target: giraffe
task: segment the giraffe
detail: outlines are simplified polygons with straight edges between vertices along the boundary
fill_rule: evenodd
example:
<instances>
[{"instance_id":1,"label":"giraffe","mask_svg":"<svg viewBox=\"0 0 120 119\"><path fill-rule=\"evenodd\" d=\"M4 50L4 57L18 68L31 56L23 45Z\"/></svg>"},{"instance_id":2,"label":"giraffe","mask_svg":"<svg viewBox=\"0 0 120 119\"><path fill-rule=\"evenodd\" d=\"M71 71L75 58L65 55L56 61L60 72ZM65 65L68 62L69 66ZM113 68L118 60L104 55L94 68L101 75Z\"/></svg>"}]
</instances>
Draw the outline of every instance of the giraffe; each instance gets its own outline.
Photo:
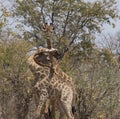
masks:
<instances>
[{"instance_id":1,"label":"giraffe","mask_svg":"<svg viewBox=\"0 0 120 119\"><path fill-rule=\"evenodd\" d=\"M43 111L45 108L45 104L48 98L49 99L51 100L55 98L57 100L59 107L61 111L61 112L65 112L66 115L68 119L74 119L72 112L72 105L74 93L74 87L73 83L72 78L71 78L60 69L55 55L56 55L57 50L55 49L40 48L38 52L35 53L35 55L31 56L30 57L28 60L29 66L31 71L35 77L39 79L35 86L36 91L38 92L40 96L39 103L36 110L35 115L35 119L41 118ZM53 67L54 71L52 77L49 75L51 75L50 73L51 63L53 63ZM54 56L52 62L50 59L49 55L53 55Z\"/></svg>"},{"instance_id":2,"label":"giraffe","mask_svg":"<svg viewBox=\"0 0 120 119\"><path fill-rule=\"evenodd\" d=\"M49 23L51 24L49 26L46 22L45 24L45 28L43 29L45 29L45 33L47 41L47 48L50 49L52 48L52 42L50 38L50 36L52 32L53 29L54 31L53 23Z\"/></svg>"}]
</instances>

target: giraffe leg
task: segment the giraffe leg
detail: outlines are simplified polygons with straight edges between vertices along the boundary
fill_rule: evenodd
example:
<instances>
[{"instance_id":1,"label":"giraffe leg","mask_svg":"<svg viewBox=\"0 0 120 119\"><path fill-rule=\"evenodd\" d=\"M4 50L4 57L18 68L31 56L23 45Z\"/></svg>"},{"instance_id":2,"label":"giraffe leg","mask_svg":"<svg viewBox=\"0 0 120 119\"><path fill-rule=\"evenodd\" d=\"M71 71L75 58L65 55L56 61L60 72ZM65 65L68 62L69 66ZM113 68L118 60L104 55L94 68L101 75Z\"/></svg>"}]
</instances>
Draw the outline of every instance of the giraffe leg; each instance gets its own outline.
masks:
<instances>
[{"instance_id":1,"label":"giraffe leg","mask_svg":"<svg viewBox=\"0 0 120 119\"><path fill-rule=\"evenodd\" d=\"M74 119L72 112L72 108L73 94L73 90L69 87L68 86L66 90L66 88L62 90L61 99L61 103L64 110L68 118L69 119Z\"/></svg>"},{"instance_id":2,"label":"giraffe leg","mask_svg":"<svg viewBox=\"0 0 120 119\"><path fill-rule=\"evenodd\" d=\"M42 115L46 101L48 97L48 93L47 90L42 89L40 93L40 96L39 103L35 111L35 119L41 119L42 117Z\"/></svg>"},{"instance_id":3,"label":"giraffe leg","mask_svg":"<svg viewBox=\"0 0 120 119\"><path fill-rule=\"evenodd\" d=\"M43 112L48 113L48 109L50 105L50 100L48 98L45 103L45 111Z\"/></svg>"},{"instance_id":4,"label":"giraffe leg","mask_svg":"<svg viewBox=\"0 0 120 119\"><path fill-rule=\"evenodd\" d=\"M62 106L62 103L60 102L58 103L59 107L60 114L59 119L66 119L66 115Z\"/></svg>"}]
</instances>

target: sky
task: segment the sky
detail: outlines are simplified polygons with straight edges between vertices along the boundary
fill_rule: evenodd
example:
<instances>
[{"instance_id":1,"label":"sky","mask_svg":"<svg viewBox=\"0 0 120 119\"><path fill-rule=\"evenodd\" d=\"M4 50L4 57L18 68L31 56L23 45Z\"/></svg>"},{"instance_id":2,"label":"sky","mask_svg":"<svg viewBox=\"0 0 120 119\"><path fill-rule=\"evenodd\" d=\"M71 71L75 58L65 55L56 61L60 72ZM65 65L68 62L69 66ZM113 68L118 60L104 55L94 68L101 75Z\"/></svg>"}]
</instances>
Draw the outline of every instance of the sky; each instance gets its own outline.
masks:
<instances>
[{"instance_id":1,"label":"sky","mask_svg":"<svg viewBox=\"0 0 120 119\"><path fill-rule=\"evenodd\" d=\"M111 26L107 24L104 25L102 33L110 33L112 35L116 34L116 32L120 31L120 20L113 20L114 25L115 23L115 28L114 28ZM117 4L118 13L120 16L120 0L116 0ZM92 1L90 2L95 1L100 1L98 0L85 0L88 1Z\"/></svg>"},{"instance_id":2,"label":"sky","mask_svg":"<svg viewBox=\"0 0 120 119\"><path fill-rule=\"evenodd\" d=\"M107 34L109 38L109 35L114 38L116 38L117 34L120 33L120 19L116 19L118 20L112 20L115 25L115 28L112 27L112 25L104 24L102 32L96 35L96 44L100 47L106 47L107 42L106 44L104 44L102 43L106 41L102 41L106 39L104 39L104 36L107 36ZM118 14L120 15L120 0L116 0L117 2L117 6L116 6L118 10ZM99 45L102 44L101 46ZM95 0L91 0L93 1Z\"/></svg>"}]
</instances>

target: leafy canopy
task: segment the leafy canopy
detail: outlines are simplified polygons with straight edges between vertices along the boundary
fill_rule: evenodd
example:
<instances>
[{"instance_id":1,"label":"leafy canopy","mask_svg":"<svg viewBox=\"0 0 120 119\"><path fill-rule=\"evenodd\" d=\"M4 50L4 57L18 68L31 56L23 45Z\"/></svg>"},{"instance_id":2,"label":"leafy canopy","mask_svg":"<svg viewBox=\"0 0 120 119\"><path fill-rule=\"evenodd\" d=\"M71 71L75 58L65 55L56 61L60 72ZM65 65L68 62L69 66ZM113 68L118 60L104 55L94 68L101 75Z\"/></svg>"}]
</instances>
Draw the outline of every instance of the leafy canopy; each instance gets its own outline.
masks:
<instances>
[{"instance_id":1,"label":"leafy canopy","mask_svg":"<svg viewBox=\"0 0 120 119\"><path fill-rule=\"evenodd\" d=\"M112 25L111 20L112 19L118 18L117 11L115 6L116 2L115 0L103 0L92 2L87 2L84 0L34 0L16 0L15 8L16 8L15 16L18 16L22 19L20 19L23 23L25 25L31 28L31 32L25 31L24 32L24 33L28 40L32 38L32 40L33 40L39 44L42 42L42 33L43 25L47 22L51 22L54 24L55 30L55 34L57 45L56 47L60 46L63 42L62 47L67 46L66 45L70 47L73 44L79 43L84 40L82 37L83 35L88 37L90 35L89 40L94 40L94 38L91 39L91 35L93 35L93 37L96 32L101 32L102 25L105 23L110 24ZM39 33L39 38L38 36Z\"/></svg>"}]
</instances>

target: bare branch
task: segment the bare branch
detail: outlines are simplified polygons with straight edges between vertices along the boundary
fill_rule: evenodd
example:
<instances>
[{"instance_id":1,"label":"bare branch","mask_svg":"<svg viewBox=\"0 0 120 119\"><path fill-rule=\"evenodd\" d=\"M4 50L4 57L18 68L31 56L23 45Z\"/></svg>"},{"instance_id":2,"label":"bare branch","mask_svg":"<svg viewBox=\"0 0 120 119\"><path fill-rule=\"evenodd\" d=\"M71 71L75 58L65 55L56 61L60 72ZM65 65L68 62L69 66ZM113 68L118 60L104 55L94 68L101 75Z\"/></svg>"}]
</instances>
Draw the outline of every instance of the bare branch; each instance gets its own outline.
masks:
<instances>
[{"instance_id":1,"label":"bare branch","mask_svg":"<svg viewBox=\"0 0 120 119\"><path fill-rule=\"evenodd\" d=\"M41 8L41 14L43 18L43 22L45 25L45 17L43 12L44 4L43 4Z\"/></svg>"},{"instance_id":2,"label":"bare branch","mask_svg":"<svg viewBox=\"0 0 120 119\"><path fill-rule=\"evenodd\" d=\"M70 12L69 10L66 17L65 24L63 30L63 34L62 32L63 35L61 36L64 36L66 32L66 28L68 23Z\"/></svg>"},{"instance_id":3,"label":"bare branch","mask_svg":"<svg viewBox=\"0 0 120 119\"><path fill-rule=\"evenodd\" d=\"M54 13L55 7L54 9L55 5L55 1L53 1L52 12L51 20L54 25Z\"/></svg>"}]
</instances>

